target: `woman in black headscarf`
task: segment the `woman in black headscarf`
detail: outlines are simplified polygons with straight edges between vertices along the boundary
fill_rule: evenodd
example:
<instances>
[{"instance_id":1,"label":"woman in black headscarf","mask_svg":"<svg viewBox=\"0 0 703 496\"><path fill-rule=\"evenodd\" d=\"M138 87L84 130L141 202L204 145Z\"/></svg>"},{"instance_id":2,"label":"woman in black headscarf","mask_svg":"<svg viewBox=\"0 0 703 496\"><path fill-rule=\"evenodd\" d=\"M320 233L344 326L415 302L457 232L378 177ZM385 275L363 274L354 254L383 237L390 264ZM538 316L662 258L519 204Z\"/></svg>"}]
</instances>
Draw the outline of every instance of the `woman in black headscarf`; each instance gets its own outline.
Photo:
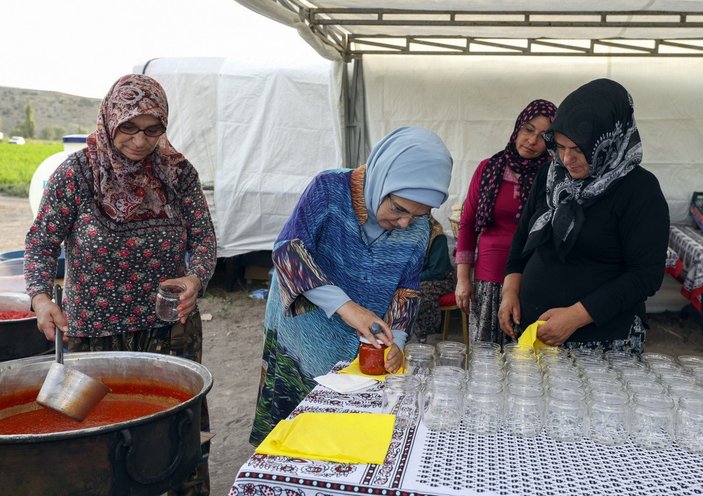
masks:
<instances>
[{"instance_id":1,"label":"woman in black headscarf","mask_svg":"<svg viewBox=\"0 0 703 496\"><path fill-rule=\"evenodd\" d=\"M537 176L512 244L506 271L499 317L503 332L514 337L536 320L546 321L538 330L538 338L549 345L627 350L637 354L643 352L645 300L659 289L663 278L667 246L669 220L667 204L655 176L641 167L642 147L634 116L632 98L620 84L608 79L598 79L582 86L566 97L545 137L553 162Z\"/></svg>"}]
</instances>

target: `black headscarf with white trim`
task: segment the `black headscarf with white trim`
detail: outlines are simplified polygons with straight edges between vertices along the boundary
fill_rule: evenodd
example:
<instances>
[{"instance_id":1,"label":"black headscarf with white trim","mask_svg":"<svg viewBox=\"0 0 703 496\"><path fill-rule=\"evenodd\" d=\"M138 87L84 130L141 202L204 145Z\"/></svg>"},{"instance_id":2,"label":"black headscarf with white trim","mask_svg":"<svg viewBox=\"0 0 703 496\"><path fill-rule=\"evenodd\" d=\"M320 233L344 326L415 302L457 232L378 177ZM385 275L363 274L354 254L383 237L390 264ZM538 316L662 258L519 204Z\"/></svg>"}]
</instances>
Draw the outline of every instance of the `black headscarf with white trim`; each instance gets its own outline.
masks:
<instances>
[{"instance_id":1,"label":"black headscarf with white trim","mask_svg":"<svg viewBox=\"0 0 703 496\"><path fill-rule=\"evenodd\" d=\"M545 134L545 139L552 161L547 175L546 196L548 210L531 221L531 227L523 253L529 253L552 238L560 258L564 260L575 243L584 221L584 208L596 202L626 175L642 162L642 145L635 121L632 98L625 88L617 82L607 79L597 79L580 87L567 96L559 107L553 123ZM575 143L584 154L589 164L589 176L582 179L572 179L559 157L554 138L554 132L559 132Z\"/></svg>"}]
</instances>

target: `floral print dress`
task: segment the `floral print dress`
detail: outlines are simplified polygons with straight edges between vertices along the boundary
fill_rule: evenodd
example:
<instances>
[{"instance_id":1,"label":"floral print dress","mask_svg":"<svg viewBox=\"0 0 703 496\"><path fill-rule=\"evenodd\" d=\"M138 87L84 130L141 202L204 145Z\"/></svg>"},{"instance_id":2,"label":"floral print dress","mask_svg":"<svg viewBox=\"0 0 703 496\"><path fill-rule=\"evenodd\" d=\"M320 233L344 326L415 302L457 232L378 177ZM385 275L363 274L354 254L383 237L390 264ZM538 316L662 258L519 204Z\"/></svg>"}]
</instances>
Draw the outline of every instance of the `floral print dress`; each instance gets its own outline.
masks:
<instances>
[{"instance_id":1,"label":"floral print dress","mask_svg":"<svg viewBox=\"0 0 703 496\"><path fill-rule=\"evenodd\" d=\"M51 176L34 222L26 238L25 271L28 294L32 297L40 293L52 294L56 262L64 241L66 257L66 276L64 282L64 307L69 323L68 335L75 337L101 337L165 326L169 324L159 320L153 310L159 281L189 274L195 274L205 287L214 270L216 245L214 231L196 171L189 163L177 191L167 190L168 206L173 215L121 223L105 215L94 199L92 174L84 150L72 154Z\"/></svg>"}]
</instances>

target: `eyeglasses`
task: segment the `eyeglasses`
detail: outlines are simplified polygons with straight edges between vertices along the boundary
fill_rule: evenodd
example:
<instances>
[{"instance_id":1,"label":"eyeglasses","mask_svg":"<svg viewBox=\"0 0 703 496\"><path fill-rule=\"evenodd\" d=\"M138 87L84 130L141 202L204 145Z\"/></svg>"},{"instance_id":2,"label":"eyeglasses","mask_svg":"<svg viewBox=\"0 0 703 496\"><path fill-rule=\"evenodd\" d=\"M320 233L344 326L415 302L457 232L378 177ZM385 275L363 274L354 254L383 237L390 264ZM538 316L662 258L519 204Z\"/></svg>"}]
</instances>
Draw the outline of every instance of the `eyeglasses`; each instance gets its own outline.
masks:
<instances>
[{"instance_id":1,"label":"eyeglasses","mask_svg":"<svg viewBox=\"0 0 703 496\"><path fill-rule=\"evenodd\" d=\"M529 123L527 123L520 128L519 132L530 136L542 139L544 142L544 131L539 130Z\"/></svg>"},{"instance_id":2,"label":"eyeglasses","mask_svg":"<svg viewBox=\"0 0 703 496\"><path fill-rule=\"evenodd\" d=\"M149 137L156 137L160 136L166 132L166 128L161 124L152 125L145 128L141 128L129 121L119 125L117 129L121 132L128 135L137 135L140 131Z\"/></svg>"},{"instance_id":3,"label":"eyeglasses","mask_svg":"<svg viewBox=\"0 0 703 496\"><path fill-rule=\"evenodd\" d=\"M397 204L390 194L385 198L388 200L390 209L393 214L400 218L404 218L411 219L411 221L415 221L421 219L427 218L429 214L414 215L401 206Z\"/></svg>"}]
</instances>

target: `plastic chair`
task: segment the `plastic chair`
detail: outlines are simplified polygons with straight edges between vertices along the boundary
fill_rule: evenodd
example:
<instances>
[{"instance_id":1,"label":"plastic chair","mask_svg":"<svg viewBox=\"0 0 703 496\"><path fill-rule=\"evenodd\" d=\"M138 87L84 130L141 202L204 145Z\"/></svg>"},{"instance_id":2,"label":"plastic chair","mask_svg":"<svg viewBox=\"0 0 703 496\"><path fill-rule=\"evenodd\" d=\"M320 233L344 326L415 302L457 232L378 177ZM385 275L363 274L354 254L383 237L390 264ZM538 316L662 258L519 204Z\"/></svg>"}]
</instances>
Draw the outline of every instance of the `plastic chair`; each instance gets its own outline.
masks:
<instances>
[{"instance_id":1,"label":"plastic chair","mask_svg":"<svg viewBox=\"0 0 703 496\"><path fill-rule=\"evenodd\" d=\"M468 347L469 343L467 315L459 309L456 303L456 298L454 292L448 293L439 297L438 302L442 314L443 324L443 339L446 340L448 335L449 327L449 323L451 316L451 312L455 310L459 311L461 319L464 344Z\"/></svg>"}]
</instances>

